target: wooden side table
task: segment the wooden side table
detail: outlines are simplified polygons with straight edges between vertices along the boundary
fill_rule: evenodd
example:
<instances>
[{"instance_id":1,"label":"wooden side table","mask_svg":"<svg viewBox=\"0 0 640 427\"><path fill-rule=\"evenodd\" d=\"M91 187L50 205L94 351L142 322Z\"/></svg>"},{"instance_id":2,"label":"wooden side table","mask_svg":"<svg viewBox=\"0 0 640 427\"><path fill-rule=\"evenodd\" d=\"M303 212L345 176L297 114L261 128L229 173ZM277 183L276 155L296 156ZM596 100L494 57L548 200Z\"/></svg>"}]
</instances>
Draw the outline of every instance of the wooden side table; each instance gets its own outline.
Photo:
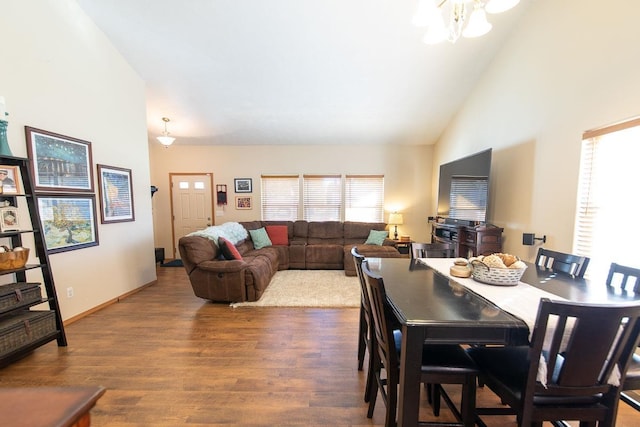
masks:
<instances>
[{"instance_id":1,"label":"wooden side table","mask_svg":"<svg viewBox=\"0 0 640 427\"><path fill-rule=\"evenodd\" d=\"M408 241L394 240L395 244L395 246L400 253L408 256L410 251L411 247L412 240Z\"/></svg>"},{"instance_id":2,"label":"wooden side table","mask_svg":"<svg viewBox=\"0 0 640 427\"><path fill-rule=\"evenodd\" d=\"M106 390L102 387L39 387L17 388L0 388L0 415L3 425L15 427L90 427L90 411Z\"/></svg>"}]
</instances>

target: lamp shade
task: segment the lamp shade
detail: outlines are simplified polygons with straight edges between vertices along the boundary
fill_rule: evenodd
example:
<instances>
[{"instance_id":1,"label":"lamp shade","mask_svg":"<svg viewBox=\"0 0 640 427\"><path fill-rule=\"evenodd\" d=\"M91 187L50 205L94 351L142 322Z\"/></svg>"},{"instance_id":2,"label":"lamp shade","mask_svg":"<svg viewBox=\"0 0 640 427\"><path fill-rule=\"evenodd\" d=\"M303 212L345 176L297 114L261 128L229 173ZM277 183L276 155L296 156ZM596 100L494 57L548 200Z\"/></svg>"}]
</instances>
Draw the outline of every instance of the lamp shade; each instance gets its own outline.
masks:
<instances>
[{"instance_id":1,"label":"lamp shade","mask_svg":"<svg viewBox=\"0 0 640 427\"><path fill-rule=\"evenodd\" d=\"M395 225L399 225L403 224L403 215L400 213L396 213L391 213L389 217L389 224Z\"/></svg>"}]
</instances>

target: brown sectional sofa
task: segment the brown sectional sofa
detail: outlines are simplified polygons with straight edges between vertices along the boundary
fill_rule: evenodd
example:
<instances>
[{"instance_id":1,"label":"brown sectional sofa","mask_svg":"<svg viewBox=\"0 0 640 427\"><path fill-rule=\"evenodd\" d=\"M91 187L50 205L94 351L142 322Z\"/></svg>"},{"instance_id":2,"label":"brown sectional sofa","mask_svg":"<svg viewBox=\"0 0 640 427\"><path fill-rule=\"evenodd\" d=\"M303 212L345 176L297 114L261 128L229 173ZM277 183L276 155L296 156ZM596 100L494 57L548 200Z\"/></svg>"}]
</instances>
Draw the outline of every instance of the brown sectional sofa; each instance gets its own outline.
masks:
<instances>
[{"instance_id":1,"label":"brown sectional sofa","mask_svg":"<svg viewBox=\"0 0 640 427\"><path fill-rule=\"evenodd\" d=\"M181 257L196 296L213 301L230 302L255 301L259 299L278 270L293 269L344 269L347 276L356 276L355 268L351 254L351 247L356 246L361 254L371 257L402 257L395 246L393 240L386 239L382 245L364 245L371 230L385 230L387 226L383 223L344 222L270 221L252 221L239 223L248 231L255 230L270 225L283 225L287 227L288 245L275 245L255 250L251 236L235 245L242 256L242 260L226 260L221 255L221 251L213 241L207 238L198 236L184 236L179 241L179 249Z\"/></svg>"}]
</instances>

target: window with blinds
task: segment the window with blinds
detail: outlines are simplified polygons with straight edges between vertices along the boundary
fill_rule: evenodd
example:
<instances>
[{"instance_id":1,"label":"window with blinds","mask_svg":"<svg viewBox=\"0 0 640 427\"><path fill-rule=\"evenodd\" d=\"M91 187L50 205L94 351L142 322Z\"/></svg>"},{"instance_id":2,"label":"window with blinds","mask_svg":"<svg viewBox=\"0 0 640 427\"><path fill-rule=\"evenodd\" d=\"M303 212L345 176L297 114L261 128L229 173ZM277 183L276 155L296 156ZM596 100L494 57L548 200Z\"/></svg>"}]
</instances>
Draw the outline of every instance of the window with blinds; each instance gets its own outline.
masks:
<instances>
[{"instance_id":1,"label":"window with blinds","mask_svg":"<svg viewBox=\"0 0 640 427\"><path fill-rule=\"evenodd\" d=\"M460 176L452 176L450 194L450 208L449 217L455 219L485 222L486 217L488 192L488 177Z\"/></svg>"},{"instance_id":2,"label":"window with blinds","mask_svg":"<svg viewBox=\"0 0 640 427\"><path fill-rule=\"evenodd\" d=\"M341 221L342 199L342 188L340 175L303 175L303 219L309 221Z\"/></svg>"},{"instance_id":3,"label":"window with blinds","mask_svg":"<svg viewBox=\"0 0 640 427\"><path fill-rule=\"evenodd\" d=\"M298 219L298 215L300 202L300 188L298 175L284 176L261 176L261 192L262 196L261 203L261 209L262 219L266 221L275 221L279 220L294 221Z\"/></svg>"},{"instance_id":4,"label":"window with blinds","mask_svg":"<svg viewBox=\"0 0 640 427\"><path fill-rule=\"evenodd\" d=\"M640 264L637 254L637 243L640 239L640 227L635 227L632 223L640 209L640 200L637 196L637 160L640 156L640 118L635 119L592 131L585 132L583 136L573 250L577 254L591 258L587 276L604 281L611 262L638 268ZM620 227L625 221L629 221L629 227Z\"/></svg>"},{"instance_id":5,"label":"window with blinds","mask_svg":"<svg viewBox=\"0 0 640 427\"><path fill-rule=\"evenodd\" d=\"M384 222L384 176L380 175L347 175L345 178L345 221L374 222Z\"/></svg>"}]
</instances>

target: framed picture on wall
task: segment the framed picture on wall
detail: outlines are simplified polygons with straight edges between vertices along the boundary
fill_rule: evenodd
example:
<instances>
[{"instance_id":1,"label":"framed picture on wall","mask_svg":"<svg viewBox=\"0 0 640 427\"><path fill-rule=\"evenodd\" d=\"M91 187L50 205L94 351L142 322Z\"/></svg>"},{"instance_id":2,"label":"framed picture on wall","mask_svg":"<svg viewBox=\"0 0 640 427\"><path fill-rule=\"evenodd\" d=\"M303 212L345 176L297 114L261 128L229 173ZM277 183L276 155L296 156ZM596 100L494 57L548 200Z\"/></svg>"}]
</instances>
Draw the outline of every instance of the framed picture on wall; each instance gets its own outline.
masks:
<instances>
[{"instance_id":1,"label":"framed picture on wall","mask_svg":"<svg viewBox=\"0 0 640 427\"><path fill-rule=\"evenodd\" d=\"M44 195L36 197L38 209L44 232L46 250L49 254L79 249L98 245L98 237L96 224L95 195L57 195Z\"/></svg>"},{"instance_id":2,"label":"framed picture on wall","mask_svg":"<svg viewBox=\"0 0 640 427\"><path fill-rule=\"evenodd\" d=\"M127 169L116 167L97 164L99 189L101 205L101 223L109 223L134 221L135 217L134 212L131 169Z\"/></svg>"},{"instance_id":3,"label":"framed picture on wall","mask_svg":"<svg viewBox=\"0 0 640 427\"><path fill-rule=\"evenodd\" d=\"M92 167L91 142L25 126L28 156L31 162L31 167L35 192L84 192L93 193L94 189Z\"/></svg>"},{"instance_id":4,"label":"framed picture on wall","mask_svg":"<svg viewBox=\"0 0 640 427\"><path fill-rule=\"evenodd\" d=\"M250 196L237 196L236 199L236 209L243 210L253 209L252 208L252 197Z\"/></svg>"},{"instance_id":5,"label":"framed picture on wall","mask_svg":"<svg viewBox=\"0 0 640 427\"><path fill-rule=\"evenodd\" d=\"M235 179L234 180L235 188L235 192L238 193L251 193L252 191L252 179L250 178L237 178Z\"/></svg>"}]
</instances>

